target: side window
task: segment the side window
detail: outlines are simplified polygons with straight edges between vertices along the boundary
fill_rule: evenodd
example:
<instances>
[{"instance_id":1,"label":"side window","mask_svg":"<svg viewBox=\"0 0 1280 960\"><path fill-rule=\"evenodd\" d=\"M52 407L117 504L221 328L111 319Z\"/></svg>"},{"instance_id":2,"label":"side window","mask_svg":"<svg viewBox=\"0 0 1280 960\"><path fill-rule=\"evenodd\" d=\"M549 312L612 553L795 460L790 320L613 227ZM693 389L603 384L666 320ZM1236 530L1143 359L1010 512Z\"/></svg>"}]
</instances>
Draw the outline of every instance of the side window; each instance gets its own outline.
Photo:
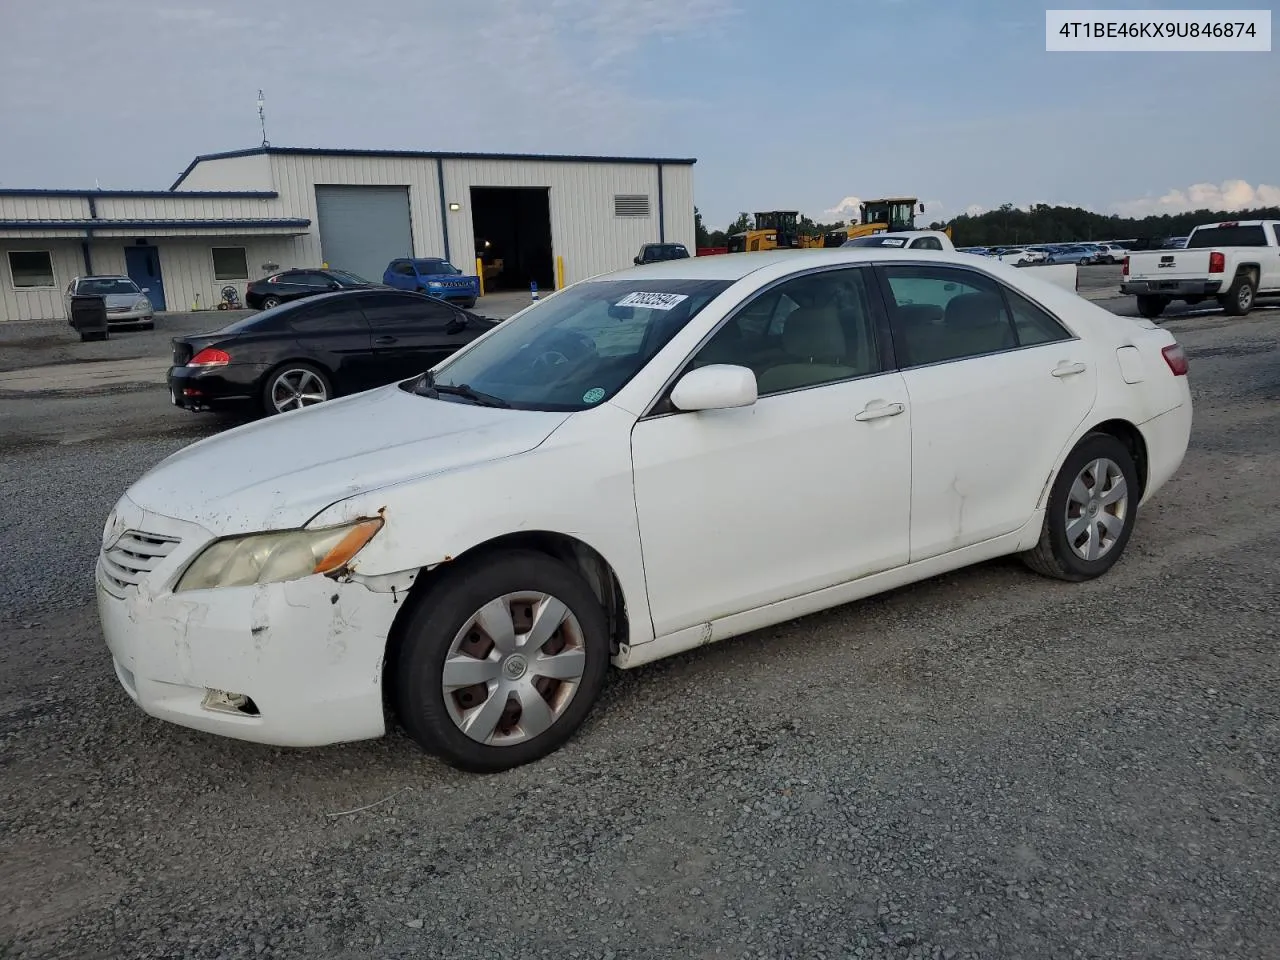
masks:
<instances>
[{"instance_id":1,"label":"side window","mask_svg":"<svg viewBox=\"0 0 1280 960\"><path fill-rule=\"evenodd\" d=\"M378 294L361 298L361 306L371 328L376 331L384 331L389 329L414 330L425 332L439 330L448 325L455 315L447 305L416 297Z\"/></svg>"},{"instance_id":2,"label":"side window","mask_svg":"<svg viewBox=\"0 0 1280 960\"><path fill-rule=\"evenodd\" d=\"M392 269L394 273L399 275L414 276L414 270L411 264L404 261L395 263Z\"/></svg>"},{"instance_id":3,"label":"side window","mask_svg":"<svg viewBox=\"0 0 1280 960\"><path fill-rule=\"evenodd\" d=\"M368 332L368 324L352 297L343 297L339 299L311 306L290 319L290 326L294 331L304 334L322 334Z\"/></svg>"},{"instance_id":4,"label":"side window","mask_svg":"<svg viewBox=\"0 0 1280 960\"><path fill-rule=\"evenodd\" d=\"M306 286L323 287L329 284L330 278L317 273L300 272L283 277L284 282Z\"/></svg>"},{"instance_id":5,"label":"side window","mask_svg":"<svg viewBox=\"0 0 1280 960\"><path fill-rule=\"evenodd\" d=\"M1006 288L1005 295L1011 311L1019 346L1031 346L1064 341L1072 338L1072 334L1068 331L1053 317L1041 308L1014 291Z\"/></svg>"},{"instance_id":6,"label":"side window","mask_svg":"<svg viewBox=\"0 0 1280 960\"><path fill-rule=\"evenodd\" d=\"M1280 246L1280 223L1275 223L1272 228L1275 235L1275 239L1278 246Z\"/></svg>"},{"instance_id":7,"label":"side window","mask_svg":"<svg viewBox=\"0 0 1280 960\"><path fill-rule=\"evenodd\" d=\"M919 238L911 247L917 249L942 250L941 244L936 238L930 237Z\"/></svg>"},{"instance_id":8,"label":"side window","mask_svg":"<svg viewBox=\"0 0 1280 960\"><path fill-rule=\"evenodd\" d=\"M899 367L905 368L963 359L1013 349L1018 343L1004 300L995 282L973 271L939 266L886 266L881 268L890 290L891 322Z\"/></svg>"},{"instance_id":9,"label":"side window","mask_svg":"<svg viewBox=\"0 0 1280 960\"><path fill-rule=\"evenodd\" d=\"M832 383L877 373L881 370L865 267L806 274L784 282L748 302L720 328L691 361L691 368L714 364L736 364L754 371L761 396Z\"/></svg>"}]
</instances>

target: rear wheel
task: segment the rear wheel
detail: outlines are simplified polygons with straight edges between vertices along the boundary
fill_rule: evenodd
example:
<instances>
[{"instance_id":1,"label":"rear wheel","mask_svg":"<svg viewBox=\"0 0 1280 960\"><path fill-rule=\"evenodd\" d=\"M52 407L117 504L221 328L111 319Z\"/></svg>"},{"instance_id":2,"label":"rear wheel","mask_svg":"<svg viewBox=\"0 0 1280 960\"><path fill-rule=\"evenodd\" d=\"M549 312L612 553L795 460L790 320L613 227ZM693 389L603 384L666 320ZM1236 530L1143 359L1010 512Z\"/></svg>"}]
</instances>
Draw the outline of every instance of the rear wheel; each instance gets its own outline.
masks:
<instances>
[{"instance_id":1,"label":"rear wheel","mask_svg":"<svg viewBox=\"0 0 1280 960\"><path fill-rule=\"evenodd\" d=\"M605 612L589 586L575 570L542 553L520 550L478 560L452 571L422 596L408 619L395 668L394 689L398 715L410 735L423 747L455 767L475 772L498 772L539 759L562 747L586 718L602 690L611 654Z\"/></svg>"},{"instance_id":2,"label":"rear wheel","mask_svg":"<svg viewBox=\"0 0 1280 960\"><path fill-rule=\"evenodd\" d=\"M1040 540L1036 547L1021 556L1030 568L1043 575L1069 581L1082 581L1101 576L1117 562L1123 552L1134 526L1140 494L1137 470L1132 456L1125 444L1109 434L1093 433L1086 436L1067 457L1051 489Z\"/></svg>"},{"instance_id":3,"label":"rear wheel","mask_svg":"<svg viewBox=\"0 0 1280 960\"><path fill-rule=\"evenodd\" d=\"M281 301L275 296L268 296L262 300L262 310L270 310L280 305Z\"/></svg>"},{"instance_id":4,"label":"rear wheel","mask_svg":"<svg viewBox=\"0 0 1280 960\"><path fill-rule=\"evenodd\" d=\"M1256 292L1253 273L1246 273L1238 274L1226 294L1219 298L1221 304L1225 312L1230 315L1239 316L1247 315L1251 310Z\"/></svg>"},{"instance_id":5,"label":"rear wheel","mask_svg":"<svg viewBox=\"0 0 1280 960\"><path fill-rule=\"evenodd\" d=\"M268 376L264 389L262 405L267 416L282 413L324 402L332 396L332 386L326 374L316 366L301 362L291 362L281 366Z\"/></svg>"},{"instance_id":6,"label":"rear wheel","mask_svg":"<svg viewBox=\"0 0 1280 960\"><path fill-rule=\"evenodd\" d=\"M1140 315L1145 318L1154 319L1160 316L1168 304L1168 300L1164 297L1148 295L1138 295L1137 300L1137 308Z\"/></svg>"}]
</instances>

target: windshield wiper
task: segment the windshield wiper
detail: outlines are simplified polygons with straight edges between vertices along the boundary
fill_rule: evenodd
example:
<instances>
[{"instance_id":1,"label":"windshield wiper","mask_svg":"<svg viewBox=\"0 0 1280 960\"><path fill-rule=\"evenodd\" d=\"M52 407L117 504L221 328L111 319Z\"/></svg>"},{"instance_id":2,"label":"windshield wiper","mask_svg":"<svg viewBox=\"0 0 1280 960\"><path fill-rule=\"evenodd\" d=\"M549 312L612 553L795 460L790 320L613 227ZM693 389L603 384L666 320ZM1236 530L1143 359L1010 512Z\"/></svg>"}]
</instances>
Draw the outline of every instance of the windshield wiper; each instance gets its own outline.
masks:
<instances>
[{"instance_id":1,"label":"windshield wiper","mask_svg":"<svg viewBox=\"0 0 1280 960\"><path fill-rule=\"evenodd\" d=\"M420 395L435 398L442 394L460 397L477 405L498 408L510 408L510 403L499 397L473 390L468 384L453 385L449 384L437 384L432 373L428 371L424 375L414 392Z\"/></svg>"}]
</instances>

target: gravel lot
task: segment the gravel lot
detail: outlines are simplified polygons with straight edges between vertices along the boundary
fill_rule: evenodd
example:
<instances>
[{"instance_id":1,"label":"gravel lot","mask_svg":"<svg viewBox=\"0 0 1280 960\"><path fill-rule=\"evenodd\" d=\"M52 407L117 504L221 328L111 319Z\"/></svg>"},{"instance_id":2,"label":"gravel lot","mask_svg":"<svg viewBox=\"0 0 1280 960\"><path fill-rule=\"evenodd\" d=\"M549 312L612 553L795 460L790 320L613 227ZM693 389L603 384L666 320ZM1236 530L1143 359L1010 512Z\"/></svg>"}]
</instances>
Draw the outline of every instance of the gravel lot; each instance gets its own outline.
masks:
<instances>
[{"instance_id":1,"label":"gravel lot","mask_svg":"<svg viewBox=\"0 0 1280 960\"><path fill-rule=\"evenodd\" d=\"M112 673L91 606L91 569L103 520L118 494L154 461L224 424L173 410L159 386L74 397L0 397L0 579L6 584L0 626L0 958L215 957L830 957L1280 957L1280 590L1280 351L1280 310L1262 310L1243 320L1191 311L1166 322L1189 350L1197 409L1193 446L1180 474L1142 515L1124 561L1101 581L1072 586L1039 579L1013 561L992 563L616 676L588 727L550 761L493 777L466 777L422 756L404 737L311 751L278 750L201 735L146 718L129 702ZM51 362L42 347L27 362Z\"/></svg>"}]
</instances>

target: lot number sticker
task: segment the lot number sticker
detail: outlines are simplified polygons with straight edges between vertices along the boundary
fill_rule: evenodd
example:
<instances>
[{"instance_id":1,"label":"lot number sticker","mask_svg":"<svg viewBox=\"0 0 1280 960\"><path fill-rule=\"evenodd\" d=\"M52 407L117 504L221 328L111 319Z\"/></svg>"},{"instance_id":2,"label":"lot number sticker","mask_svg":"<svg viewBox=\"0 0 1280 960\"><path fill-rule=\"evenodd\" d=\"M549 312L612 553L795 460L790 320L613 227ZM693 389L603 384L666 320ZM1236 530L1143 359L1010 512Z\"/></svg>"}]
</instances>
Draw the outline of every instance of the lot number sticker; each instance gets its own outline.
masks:
<instances>
[{"instance_id":1,"label":"lot number sticker","mask_svg":"<svg viewBox=\"0 0 1280 960\"><path fill-rule=\"evenodd\" d=\"M904 246L905 242L903 239L885 239L882 243L883 246L888 246L899 247Z\"/></svg>"},{"instance_id":2,"label":"lot number sticker","mask_svg":"<svg viewBox=\"0 0 1280 960\"><path fill-rule=\"evenodd\" d=\"M641 307L651 309L667 311L672 309L688 298L687 295L655 292L634 292L629 294L615 304L619 307Z\"/></svg>"},{"instance_id":3,"label":"lot number sticker","mask_svg":"<svg viewBox=\"0 0 1280 960\"><path fill-rule=\"evenodd\" d=\"M596 387L589 390L584 394L582 399L584 403L593 404L600 402L604 398L606 391L602 388Z\"/></svg>"}]
</instances>

